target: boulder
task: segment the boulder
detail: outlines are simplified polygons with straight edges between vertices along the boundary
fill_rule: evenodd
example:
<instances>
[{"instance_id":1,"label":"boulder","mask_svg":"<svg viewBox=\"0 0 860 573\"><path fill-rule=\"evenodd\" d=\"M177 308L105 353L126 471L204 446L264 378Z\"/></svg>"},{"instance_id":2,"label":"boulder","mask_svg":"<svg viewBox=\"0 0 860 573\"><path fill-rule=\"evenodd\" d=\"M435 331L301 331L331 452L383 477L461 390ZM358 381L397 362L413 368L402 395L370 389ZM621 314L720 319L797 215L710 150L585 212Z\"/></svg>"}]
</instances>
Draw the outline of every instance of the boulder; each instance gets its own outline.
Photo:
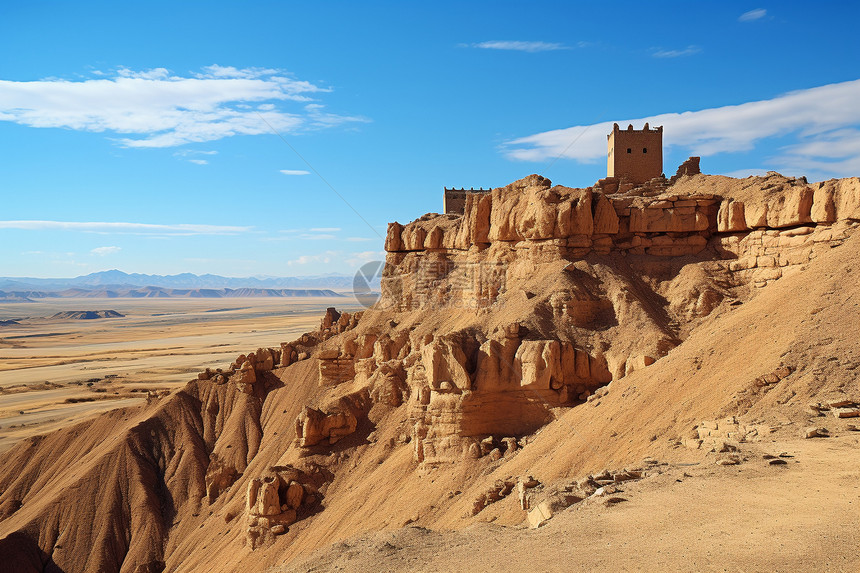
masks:
<instances>
[{"instance_id":1,"label":"boulder","mask_svg":"<svg viewBox=\"0 0 860 573\"><path fill-rule=\"evenodd\" d=\"M322 331L330 328L337 323L341 316L341 314L337 311L335 307L328 307L321 322L320 329Z\"/></svg>"},{"instance_id":2,"label":"boulder","mask_svg":"<svg viewBox=\"0 0 860 573\"><path fill-rule=\"evenodd\" d=\"M860 178L856 177L850 177L852 178L840 179L835 182L834 200L835 204L837 220L860 220Z\"/></svg>"},{"instance_id":3,"label":"boulder","mask_svg":"<svg viewBox=\"0 0 860 573\"><path fill-rule=\"evenodd\" d=\"M414 222L404 227L402 234L402 246L404 251L420 251L424 250L424 244L427 232L423 227L416 222Z\"/></svg>"},{"instance_id":4,"label":"boulder","mask_svg":"<svg viewBox=\"0 0 860 573\"><path fill-rule=\"evenodd\" d=\"M548 501L543 501L527 513L527 521L530 528L534 529L539 527L552 518L553 512Z\"/></svg>"},{"instance_id":5,"label":"boulder","mask_svg":"<svg viewBox=\"0 0 860 573\"><path fill-rule=\"evenodd\" d=\"M727 199L720 204L717 221L717 232L735 232L744 231L748 229L745 218L744 211L744 203L740 201L736 201L731 199Z\"/></svg>"},{"instance_id":6,"label":"boulder","mask_svg":"<svg viewBox=\"0 0 860 573\"><path fill-rule=\"evenodd\" d=\"M520 378L515 366L515 357L519 344L518 333L509 337L507 332L502 340L490 339L482 344L478 351L477 367L476 371L474 389L483 392L493 392L520 389Z\"/></svg>"},{"instance_id":7,"label":"boulder","mask_svg":"<svg viewBox=\"0 0 860 573\"><path fill-rule=\"evenodd\" d=\"M255 352L256 360L254 367L256 371L269 371L274 368L275 360L274 354L270 348L260 348Z\"/></svg>"},{"instance_id":8,"label":"boulder","mask_svg":"<svg viewBox=\"0 0 860 573\"><path fill-rule=\"evenodd\" d=\"M813 191L813 202L810 217L813 222L818 223L831 224L837 220L834 193L834 186L827 185L828 181L817 184Z\"/></svg>"},{"instance_id":9,"label":"boulder","mask_svg":"<svg viewBox=\"0 0 860 573\"><path fill-rule=\"evenodd\" d=\"M253 393L253 386L257 379L256 375L256 371L250 360L246 360L242 364L239 370L236 381L237 386L240 391L247 394Z\"/></svg>"},{"instance_id":10,"label":"boulder","mask_svg":"<svg viewBox=\"0 0 860 573\"><path fill-rule=\"evenodd\" d=\"M494 188L492 192L492 207L490 217L489 241L517 241L525 238L521 233L524 212L528 207L530 202L538 200L536 196L551 188L551 181L541 176L534 174L501 188ZM555 221L556 215L541 205L534 207L531 211L530 218L536 222L540 220L542 225L541 229L529 230L532 239L548 232L547 227ZM547 199L549 195L541 195L542 199Z\"/></svg>"},{"instance_id":11,"label":"boulder","mask_svg":"<svg viewBox=\"0 0 860 573\"><path fill-rule=\"evenodd\" d=\"M492 195L488 193L480 194L467 194L466 199L464 214L454 242L454 248L461 250L467 250L473 245L486 246L489 242L490 217L492 206Z\"/></svg>"},{"instance_id":12,"label":"boulder","mask_svg":"<svg viewBox=\"0 0 860 573\"><path fill-rule=\"evenodd\" d=\"M251 512L256 515L267 516L276 515L281 513L281 506L278 495L279 478L264 478L260 484L256 497L256 503Z\"/></svg>"},{"instance_id":13,"label":"boulder","mask_svg":"<svg viewBox=\"0 0 860 573\"><path fill-rule=\"evenodd\" d=\"M691 213L670 207L665 208L657 202L656 206L649 204L640 205L631 207L629 223L629 231L635 233L697 232L707 230L709 226L707 215L703 211L695 210Z\"/></svg>"},{"instance_id":14,"label":"boulder","mask_svg":"<svg viewBox=\"0 0 860 573\"><path fill-rule=\"evenodd\" d=\"M808 439L809 438L824 437L829 437L830 435L829 431L825 428L821 427L810 427L805 429L804 433L804 437Z\"/></svg>"},{"instance_id":15,"label":"boulder","mask_svg":"<svg viewBox=\"0 0 860 573\"><path fill-rule=\"evenodd\" d=\"M304 489L302 485L295 481L291 481L287 489L286 496L287 506L292 509L298 509L303 501L304 495Z\"/></svg>"},{"instance_id":16,"label":"boulder","mask_svg":"<svg viewBox=\"0 0 860 573\"><path fill-rule=\"evenodd\" d=\"M281 343L280 364L279 362L280 367L286 367L296 361L297 356L296 352L291 345L285 343Z\"/></svg>"},{"instance_id":17,"label":"boulder","mask_svg":"<svg viewBox=\"0 0 860 573\"><path fill-rule=\"evenodd\" d=\"M490 437L485 438L480 441L480 449L482 455L486 455L490 453L494 448L494 440L492 436L488 436Z\"/></svg>"},{"instance_id":18,"label":"boulder","mask_svg":"<svg viewBox=\"0 0 860 573\"><path fill-rule=\"evenodd\" d=\"M843 179L826 181L816 184L813 194L813 204L811 216L812 220L817 223L830 223L840 220L860 220L860 178L854 177Z\"/></svg>"},{"instance_id":19,"label":"boulder","mask_svg":"<svg viewBox=\"0 0 860 573\"><path fill-rule=\"evenodd\" d=\"M396 222L388 224L387 232L384 247L385 252L398 252L404 250L402 240L402 236L403 226Z\"/></svg>"},{"instance_id":20,"label":"boulder","mask_svg":"<svg viewBox=\"0 0 860 573\"><path fill-rule=\"evenodd\" d=\"M438 226L433 226L427 235L424 242L424 248L436 250L443 248L443 229Z\"/></svg>"},{"instance_id":21,"label":"boulder","mask_svg":"<svg viewBox=\"0 0 860 573\"><path fill-rule=\"evenodd\" d=\"M340 411L327 414L317 409L311 408L306 406L295 422L297 439L300 447L309 447L318 444L324 440L328 440L329 444L333 444L343 437L353 433L357 427L357 418L351 411Z\"/></svg>"},{"instance_id":22,"label":"boulder","mask_svg":"<svg viewBox=\"0 0 860 573\"><path fill-rule=\"evenodd\" d=\"M593 210L594 208L593 219L593 234L617 234L619 230L619 219L617 214L609 199L601 193L595 193L592 200Z\"/></svg>"},{"instance_id":23,"label":"boulder","mask_svg":"<svg viewBox=\"0 0 860 573\"><path fill-rule=\"evenodd\" d=\"M788 227L812 222L811 215L814 194L812 188L805 186L795 186L784 190L773 199L768 202L766 216L767 227L772 228Z\"/></svg>"},{"instance_id":24,"label":"boulder","mask_svg":"<svg viewBox=\"0 0 860 573\"><path fill-rule=\"evenodd\" d=\"M563 381L561 366L561 347L558 340L537 340L535 341L523 341L516 352L515 359L515 365L521 373L520 386L529 387L540 389L550 389L552 379Z\"/></svg>"},{"instance_id":25,"label":"boulder","mask_svg":"<svg viewBox=\"0 0 860 573\"><path fill-rule=\"evenodd\" d=\"M744 207L744 217L747 228L752 229L767 227L767 216L768 204L765 202L760 202L758 203L746 203Z\"/></svg>"},{"instance_id":26,"label":"boulder","mask_svg":"<svg viewBox=\"0 0 860 573\"><path fill-rule=\"evenodd\" d=\"M628 358L626 365L625 372L628 374L637 370L640 370L654 363L656 361L653 357L645 355L639 355L637 356Z\"/></svg>"},{"instance_id":27,"label":"boulder","mask_svg":"<svg viewBox=\"0 0 860 573\"><path fill-rule=\"evenodd\" d=\"M422 361L427 379L432 388L439 388L439 384L444 381L450 382L453 386L461 390L471 389L471 381L470 376L466 369L466 357L461 346L455 341L443 337L434 339L431 343L424 346L421 350Z\"/></svg>"},{"instance_id":28,"label":"boulder","mask_svg":"<svg viewBox=\"0 0 860 573\"><path fill-rule=\"evenodd\" d=\"M246 513L250 514L254 513L256 506L258 493L262 480L258 478L252 478L248 483L246 491Z\"/></svg>"}]
</instances>

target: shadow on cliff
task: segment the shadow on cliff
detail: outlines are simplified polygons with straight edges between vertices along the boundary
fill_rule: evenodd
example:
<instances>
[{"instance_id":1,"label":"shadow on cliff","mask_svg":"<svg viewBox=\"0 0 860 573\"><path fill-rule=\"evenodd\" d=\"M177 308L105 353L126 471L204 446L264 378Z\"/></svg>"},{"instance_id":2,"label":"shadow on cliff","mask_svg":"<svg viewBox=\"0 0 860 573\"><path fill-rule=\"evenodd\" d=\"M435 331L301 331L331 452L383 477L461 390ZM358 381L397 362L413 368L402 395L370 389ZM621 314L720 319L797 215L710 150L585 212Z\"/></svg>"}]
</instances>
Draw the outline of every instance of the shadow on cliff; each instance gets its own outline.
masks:
<instances>
[{"instance_id":1,"label":"shadow on cliff","mask_svg":"<svg viewBox=\"0 0 860 573\"><path fill-rule=\"evenodd\" d=\"M31 537L22 531L17 531L0 540L0 573L64 573L65 570L54 563L52 557L43 551ZM56 549L63 549L58 545Z\"/></svg>"}]
</instances>

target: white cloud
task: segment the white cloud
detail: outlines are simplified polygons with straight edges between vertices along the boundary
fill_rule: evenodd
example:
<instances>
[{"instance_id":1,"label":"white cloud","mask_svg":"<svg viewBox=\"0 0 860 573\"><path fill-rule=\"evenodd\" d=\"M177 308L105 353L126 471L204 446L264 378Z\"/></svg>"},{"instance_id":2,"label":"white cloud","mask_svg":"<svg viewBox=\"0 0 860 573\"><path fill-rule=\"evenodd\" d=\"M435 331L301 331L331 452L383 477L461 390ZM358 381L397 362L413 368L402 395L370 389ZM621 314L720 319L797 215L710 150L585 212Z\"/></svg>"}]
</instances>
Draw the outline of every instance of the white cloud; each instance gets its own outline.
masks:
<instances>
[{"instance_id":1,"label":"white cloud","mask_svg":"<svg viewBox=\"0 0 860 573\"><path fill-rule=\"evenodd\" d=\"M763 18L767 13L767 9L757 9L751 10L740 15L738 19L741 22L745 22L754 21Z\"/></svg>"},{"instance_id":2,"label":"white cloud","mask_svg":"<svg viewBox=\"0 0 860 573\"><path fill-rule=\"evenodd\" d=\"M291 170L283 169L285 170L280 170L280 173L287 175L293 176L306 175L310 174L310 172L306 170Z\"/></svg>"},{"instance_id":3,"label":"white cloud","mask_svg":"<svg viewBox=\"0 0 860 573\"><path fill-rule=\"evenodd\" d=\"M693 55L701 52L701 48L694 45L690 45L683 49L669 50L659 48L655 48L652 56L658 58L674 58Z\"/></svg>"},{"instance_id":4,"label":"white cloud","mask_svg":"<svg viewBox=\"0 0 860 573\"><path fill-rule=\"evenodd\" d=\"M304 233L298 237L304 240L332 240L336 238L336 236L332 234L326 233L319 234L317 233Z\"/></svg>"},{"instance_id":5,"label":"white cloud","mask_svg":"<svg viewBox=\"0 0 860 573\"><path fill-rule=\"evenodd\" d=\"M773 159L774 166L788 165L797 170L815 170L829 177L850 176L860 172L860 127L860 80L855 80L792 92L770 99L696 111L663 114L640 118L619 120L622 129L632 122L638 129L647 121L652 126L664 125L664 147L686 147L692 155L708 156L720 153L749 151L766 138L794 136L796 142L780 148L781 155ZM527 161L545 161L561 157L589 163L605 160L606 136L612 129L612 121L539 133L507 142L502 150L509 159Z\"/></svg>"},{"instance_id":6,"label":"white cloud","mask_svg":"<svg viewBox=\"0 0 860 573\"><path fill-rule=\"evenodd\" d=\"M289 77L279 70L252 68L241 69L212 65L189 77L173 75L165 68L137 71L122 68L112 73L77 81L53 78L35 81L0 80L0 120L37 128L59 128L115 134L118 142L125 147L170 147L196 142L212 141L236 135L268 134L273 129L282 132L323 128L367 119L323 112L320 103L309 109L302 107L287 112L279 107L289 102L312 103L312 97L331 90Z\"/></svg>"},{"instance_id":7,"label":"white cloud","mask_svg":"<svg viewBox=\"0 0 860 573\"><path fill-rule=\"evenodd\" d=\"M565 50L570 48L561 43L537 41L485 41L483 42L468 44L468 46L475 48L484 49L505 50L520 51L532 53L547 51Z\"/></svg>"},{"instance_id":8,"label":"white cloud","mask_svg":"<svg viewBox=\"0 0 860 573\"><path fill-rule=\"evenodd\" d=\"M341 268L345 265L352 268L356 268L370 261L385 261L386 252L382 251L345 252L337 250L328 250L321 253L298 256L298 258L287 261L287 266L293 266L321 264Z\"/></svg>"},{"instance_id":9,"label":"white cloud","mask_svg":"<svg viewBox=\"0 0 860 573\"><path fill-rule=\"evenodd\" d=\"M341 230L341 228L337 227L325 227L321 228L311 228L310 231L315 232L337 232Z\"/></svg>"},{"instance_id":10,"label":"white cloud","mask_svg":"<svg viewBox=\"0 0 860 573\"><path fill-rule=\"evenodd\" d=\"M219 152L212 150L202 150L184 149L174 151L173 155L177 157L182 157L200 155L215 155Z\"/></svg>"},{"instance_id":11,"label":"white cloud","mask_svg":"<svg viewBox=\"0 0 860 573\"><path fill-rule=\"evenodd\" d=\"M205 73L199 74L195 74L195 77L206 78L243 79L253 79L266 76L278 74L280 70L263 68L248 68L238 69L232 66L221 66L214 64L203 68Z\"/></svg>"},{"instance_id":12,"label":"white cloud","mask_svg":"<svg viewBox=\"0 0 860 573\"><path fill-rule=\"evenodd\" d=\"M200 159L189 159L188 161L195 164L202 165L206 165L210 162L208 160Z\"/></svg>"},{"instance_id":13,"label":"white cloud","mask_svg":"<svg viewBox=\"0 0 860 573\"><path fill-rule=\"evenodd\" d=\"M315 255L303 255L295 259L287 261L287 265L291 266L298 265L305 265L315 263L320 263L329 264L338 253L335 251L328 251Z\"/></svg>"},{"instance_id":14,"label":"white cloud","mask_svg":"<svg viewBox=\"0 0 860 573\"><path fill-rule=\"evenodd\" d=\"M9 220L0 222L0 229L41 230L57 230L90 232L158 234L205 235L236 234L248 232L253 227L225 226L198 224L158 224L115 222L78 222L27 220Z\"/></svg>"},{"instance_id":15,"label":"white cloud","mask_svg":"<svg viewBox=\"0 0 860 573\"><path fill-rule=\"evenodd\" d=\"M121 247L115 246L104 246L95 248L90 251L91 254L99 256L105 256L115 254L121 251Z\"/></svg>"}]
</instances>

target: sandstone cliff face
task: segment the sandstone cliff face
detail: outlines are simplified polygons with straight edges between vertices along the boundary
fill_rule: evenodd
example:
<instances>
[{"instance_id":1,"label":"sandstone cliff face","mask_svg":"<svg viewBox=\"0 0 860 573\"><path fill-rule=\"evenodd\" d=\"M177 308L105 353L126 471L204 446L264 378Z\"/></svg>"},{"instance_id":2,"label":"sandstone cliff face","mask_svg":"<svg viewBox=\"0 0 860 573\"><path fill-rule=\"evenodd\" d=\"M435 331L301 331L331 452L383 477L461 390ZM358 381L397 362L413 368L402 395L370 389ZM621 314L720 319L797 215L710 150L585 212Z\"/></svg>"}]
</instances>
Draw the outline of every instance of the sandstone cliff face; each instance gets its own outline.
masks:
<instances>
[{"instance_id":1,"label":"sandstone cliff face","mask_svg":"<svg viewBox=\"0 0 860 573\"><path fill-rule=\"evenodd\" d=\"M697 175L682 177L671 187L661 183L606 195L604 188L615 189L616 183L579 190L553 185L545 178L533 175L487 194L469 195L463 216L426 216L405 226L396 223L389 226L386 248L389 254L383 287L383 303L394 310L410 310L442 305L484 307L494 303L524 269L513 261L588 260L595 255L622 255L666 257L696 256L725 262L723 267L731 272L752 268L749 262L732 262L750 256L773 256L776 248L789 247L794 251L771 266L763 259L763 266L789 267L806 262L814 255L815 244L842 241L860 216L860 179L855 178L807 184L805 180L785 178L777 174L743 180ZM735 285L772 280L781 273L742 273L735 275ZM418 235L425 236L430 228L435 238L431 246L413 239ZM786 237L780 241L767 239L758 243L760 236ZM812 235L808 240L787 238Z\"/></svg>"},{"instance_id":2,"label":"sandstone cliff face","mask_svg":"<svg viewBox=\"0 0 860 573\"><path fill-rule=\"evenodd\" d=\"M428 215L406 225L391 223L386 240L387 258L379 304L359 314L327 309L319 328L292 341L240 355L229 367L204 371L183 390L136 410L114 412L100 417L98 438L78 427L20 445L6 455L17 471L0 473L0 537L21 541L17 557L41 571L49 561L64 570L191 570L202 565L199 529L212 528L222 532L209 548L222 569L239 568L245 559L264 565L299 542L311 547L336 541L349 532L374 528L366 516L380 516L396 502L373 486L393 480L411 484L412 503L436 507L446 492L432 482L448 472L467 482L484 470L528 454L538 431L561 415L597 404L619 381L644 379L698 325L745 301L849 239L860 219L860 179L812 183L774 175L743 180L704 176L690 164L671 186L665 181L619 193L617 181L586 189L568 189L535 175L485 194L467 196L464 215ZM482 498L478 512L511 493L517 480L505 479ZM71 509L82 500L92 502L87 522ZM360 484L349 482L352 475L366 476ZM51 459L51 449L68 452Z\"/></svg>"}]
</instances>

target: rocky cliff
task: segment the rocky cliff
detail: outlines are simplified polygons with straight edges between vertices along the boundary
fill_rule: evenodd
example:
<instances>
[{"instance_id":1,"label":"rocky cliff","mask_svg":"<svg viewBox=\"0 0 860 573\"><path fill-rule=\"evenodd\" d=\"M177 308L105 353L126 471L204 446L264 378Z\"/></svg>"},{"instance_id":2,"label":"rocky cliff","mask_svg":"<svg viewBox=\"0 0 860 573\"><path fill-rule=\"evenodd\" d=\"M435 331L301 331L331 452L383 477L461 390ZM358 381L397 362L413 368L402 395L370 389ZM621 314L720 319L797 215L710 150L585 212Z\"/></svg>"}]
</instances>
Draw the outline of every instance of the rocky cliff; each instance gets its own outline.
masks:
<instances>
[{"instance_id":1,"label":"rocky cliff","mask_svg":"<svg viewBox=\"0 0 860 573\"><path fill-rule=\"evenodd\" d=\"M328 310L318 330L294 341L240 355L229 367L207 371L171 396L153 396L146 407L111 412L85 424L23 443L6 454L0 478L0 552L20 571L138 571L227 570L280 563L358 532L398 527L414 521L434 527L461 527L501 506L500 522L523 522L531 488L609 460L624 464L660 437L681 443L688 420L653 412L647 439L637 435L622 443L605 436L610 452L570 459L562 438L546 429L634 379L653 400L672 400L668 389L646 387L644 375L690 336L808 266L849 239L860 220L860 180L855 178L812 184L774 174L740 180L693 173L632 188L608 180L586 190L556 186L536 174L486 194L467 196L464 215L427 215L406 225L391 223L385 241L387 257L379 303L361 314ZM537 451L552 455L569 460L533 480L492 476L509 471L519 475L535 470L521 465ZM801 379L794 366L768 360L767 374L782 372L774 381ZM700 415L725 415L729 398L720 396L702 406ZM769 382L745 393L743 413L765 398ZM602 478L634 479L642 471L617 469ZM599 410L589 410L593 427L611 427ZM520 493L516 509L503 502L516 487ZM576 499L582 490L558 490L556 497ZM697 450L708 444L701 438L690 442ZM811 386L794 393L815 393Z\"/></svg>"}]
</instances>

